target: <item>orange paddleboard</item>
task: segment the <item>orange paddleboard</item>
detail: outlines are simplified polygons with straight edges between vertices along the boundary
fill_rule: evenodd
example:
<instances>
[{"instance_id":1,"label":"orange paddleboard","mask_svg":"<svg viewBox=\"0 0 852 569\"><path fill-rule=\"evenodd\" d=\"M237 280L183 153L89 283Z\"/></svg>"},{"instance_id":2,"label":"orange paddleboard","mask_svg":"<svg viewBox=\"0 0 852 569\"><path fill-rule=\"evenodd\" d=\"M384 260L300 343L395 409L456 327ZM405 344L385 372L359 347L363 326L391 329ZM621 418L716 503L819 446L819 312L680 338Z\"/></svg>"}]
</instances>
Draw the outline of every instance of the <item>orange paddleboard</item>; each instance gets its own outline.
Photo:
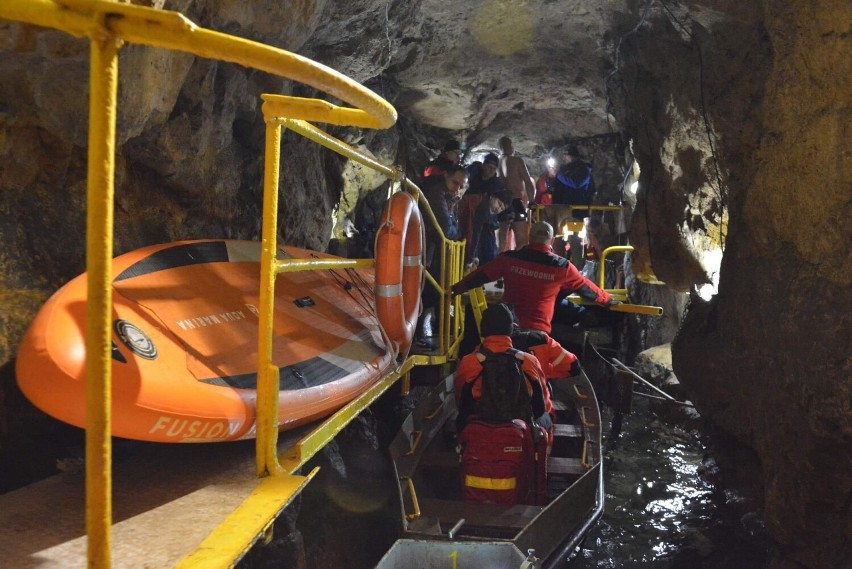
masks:
<instances>
[{"instance_id":1,"label":"orange paddleboard","mask_svg":"<svg viewBox=\"0 0 852 569\"><path fill-rule=\"evenodd\" d=\"M254 438L255 420L260 243L245 241L207 240L178 242L146 247L113 259L112 435L153 442L214 442ZM393 362L393 353L383 338L375 312L373 272L360 270L285 272L276 278L272 363L280 368L280 423L282 431L328 415L346 404L387 373ZM36 316L19 347L16 369L18 383L27 398L50 416L79 427L85 426L85 332L87 276L83 274L69 282L49 299ZM329 255L291 247L280 247L279 258L335 258Z\"/></svg>"}]
</instances>

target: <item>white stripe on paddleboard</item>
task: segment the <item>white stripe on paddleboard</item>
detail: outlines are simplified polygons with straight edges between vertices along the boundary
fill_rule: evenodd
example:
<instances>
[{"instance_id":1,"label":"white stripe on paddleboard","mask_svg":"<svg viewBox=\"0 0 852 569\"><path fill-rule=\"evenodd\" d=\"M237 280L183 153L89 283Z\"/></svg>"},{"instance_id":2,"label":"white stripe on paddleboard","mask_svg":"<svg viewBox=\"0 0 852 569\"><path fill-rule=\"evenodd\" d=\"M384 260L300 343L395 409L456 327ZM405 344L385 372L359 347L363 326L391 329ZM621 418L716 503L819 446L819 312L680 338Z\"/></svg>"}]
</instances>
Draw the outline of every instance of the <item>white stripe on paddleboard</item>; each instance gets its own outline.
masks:
<instances>
[{"instance_id":1,"label":"white stripe on paddleboard","mask_svg":"<svg viewBox=\"0 0 852 569\"><path fill-rule=\"evenodd\" d=\"M225 241L229 261L234 262L259 262L261 248L259 242L235 241Z\"/></svg>"},{"instance_id":2,"label":"white stripe on paddleboard","mask_svg":"<svg viewBox=\"0 0 852 569\"><path fill-rule=\"evenodd\" d=\"M365 366L372 366L375 359L379 356L380 362L387 358L388 352L376 346L369 331L363 331L331 351L319 355L318 357L332 363L350 373L354 373ZM380 358L383 353L385 358Z\"/></svg>"}]
</instances>

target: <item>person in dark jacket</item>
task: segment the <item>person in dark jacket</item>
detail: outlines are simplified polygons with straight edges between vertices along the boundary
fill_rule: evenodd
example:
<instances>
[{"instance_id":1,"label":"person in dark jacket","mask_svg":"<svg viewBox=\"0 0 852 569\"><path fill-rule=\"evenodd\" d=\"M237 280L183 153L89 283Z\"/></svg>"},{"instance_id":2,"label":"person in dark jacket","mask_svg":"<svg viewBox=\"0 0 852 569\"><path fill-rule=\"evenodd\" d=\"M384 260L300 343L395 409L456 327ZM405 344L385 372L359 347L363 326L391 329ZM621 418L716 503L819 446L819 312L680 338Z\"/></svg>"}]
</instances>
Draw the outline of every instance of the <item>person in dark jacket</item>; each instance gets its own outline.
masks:
<instances>
[{"instance_id":1,"label":"person in dark jacket","mask_svg":"<svg viewBox=\"0 0 852 569\"><path fill-rule=\"evenodd\" d=\"M474 259L482 263L492 260L497 254L496 235L491 235L496 227L497 219L492 216L508 206L498 199L504 191L503 180L497 176L498 158L495 154L489 153L484 158L476 174L471 175L468 188L459 204L459 224L462 237L466 239L466 265L474 265ZM492 212L496 195L499 204L504 206L497 212Z\"/></svg>"},{"instance_id":2,"label":"person in dark jacket","mask_svg":"<svg viewBox=\"0 0 852 569\"><path fill-rule=\"evenodd\" d=\"M473 226L471 240L467 245L466 254L466 263L472 267L491 262L499 253L497 234L499 227L499 214L505 210L508 204L508 200L504 192L497 195L486 194L477 208L472 222Z\"/></svg>"},{"instance_id":3,"label":"person in dark jacket","mask_svg":"<svg viewBox=\"0 0 852 569\"><path fill-rule=\"evenodd\" d=\"M592 205L595 189L591 165L581 159L576 146L571 146L563 153L563 163L554 181L553 204L576 205ZM582 219L588 216L588 211L573 209L573 215L574 219Z\"/></svg>"},{"instance_id":4,"label":"person in dark jacket","mask_svg":"<svg viewBox=\"0 0 852 569\"><path fill-rule=\"evenodd\" d=\"M452 287L453 294L461 294L468 290L502 278L505 286L503 301L513 306L521 328L550 333L557 295L564 289L569 289L577 293L583 298L603 306L618 304L608 293L583 276L568 260L552 252L553 228L548 222L536 222L530 232L530 244L520 250L503 252L493 261L472 272Z\"/></svg>"},{"instance_id":5,"label":"person in dark jacket","mask_svg":"<svg viewBox=\"0 0 852 569\"><path fill-rule=\"evenodd\" d=\"M459 141L452 139L446 142L439 156L430 162L424 170L424 179L433 176L443 176L449 167L459 165L461 154L461 146Z\"/></svg>"},{"instance_id":6,"label":"person in dark jacket","mask_svg":"<svg viewBox=\"0 0 852 569\"><path fill-rule=\"evenodd\" d=\"M423 184L422 191L435 217L439 227L443 233L448 239L457 240L461 238L458 219L458 203L465 193L468 177L467 169L458 165L448 167L444 176L434 176L426 179ZM440 239L437 229L428 221L429 217L423 211L427 241L427 250L431 244L434 251L436 242Z\"/></svg>"},{"instance_id":7,"label":"person in dark jacket","mask_svg":"<svg viewBox=\"0 0 852 569\"><path fill-rule=\"evenodd\" d=\"M450 165L443 176L432 176L424 181L422 190L443 235L450 240L461 240L459 229L457 210L458 202L465 192L468 176L467 170L459 165ZM422 293L423 311L417 325L416 345L421 349L434 349L435 345L431 338L432 334L431 322L440 299L438 292L427 282ZM426 239L424 265L437 280L440 270L441 255L437 254L438 248L443 243L437 228L433 225L429 216L423 211Z\"/></svg>"}]
</instances>

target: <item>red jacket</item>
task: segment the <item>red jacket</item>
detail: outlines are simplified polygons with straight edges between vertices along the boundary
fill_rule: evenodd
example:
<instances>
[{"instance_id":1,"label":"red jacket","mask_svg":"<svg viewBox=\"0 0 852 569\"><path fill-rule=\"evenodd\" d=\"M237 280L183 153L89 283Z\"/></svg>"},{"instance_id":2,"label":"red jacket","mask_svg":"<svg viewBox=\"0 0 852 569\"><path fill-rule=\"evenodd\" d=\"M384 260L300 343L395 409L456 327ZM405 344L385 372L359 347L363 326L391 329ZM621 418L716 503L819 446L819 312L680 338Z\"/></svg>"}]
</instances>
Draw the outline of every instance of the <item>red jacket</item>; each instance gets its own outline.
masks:
<instances>
[{"instance_id":1,"label":"red jacket","mask_svg":"<svg viewBox=\"0 0 852 569\"><path fill-rule=\"evenodd\" d=\"M540 175L536 182L536 194L535 203L542 205L551 205L553 202L552 196L553 186L553 181L555 180L555 176L550 176L548 172L545 172Z\"/></svg>"},{"instance_id":2,"label":"red jacket","mask_svg":"<svg viewBox=\"0 0 852 569\"><path fill-rule=\"evenodd\" d=\"M577 293L583 298L607 307L612 297L584 276L566 259L553 253L550 245L530 244L519 250L507 251L468 275L452 287L453 293L458 294L503 277L505 286L502 301L513 306L519 324L522 329L537 330L549 333L557 296L563 288Z\"/></svg>"},{"instance_id":3,"label":"red jacket","mask_svg":"<svg viewBox=\"0 0 852 569\"><path fill-rule=\"evenodd\" d=\"M544 332L536 331L523 331L517 328L512 335L513 346L517 349L533 354L539 362L545 376L548 380L566 378L573 375L573 367L578 361L576 355L563 348L561 344Z\"/></svg>"},{"instance_id":4,"label":"red jacket","mask_svg":"<svg viewBox=\"0 0 852 569\"><path fill-rule=\"evenodd\" d=\"M474 351L461 359L457 368L454 387L457 405L462 406L462 394L467 384L473 383L472 393L474 401L478 401L481 396L481 382L476 380L481 376L483 367L480 358L484 359L484 355L479 353L481 345L494 353L502 353L513 347L511 337L502 335L487 336ZM518 352L524 356L521 368L530 383L527 391L533 396L533 381L541 387L541 392L544 399L544 411L550 411L552 407L546 382L546 377L539 362L534 355L523 352ZM534 411L540 415L542 410L536 410L534 402Z\"/></svg>"}]
</instances>

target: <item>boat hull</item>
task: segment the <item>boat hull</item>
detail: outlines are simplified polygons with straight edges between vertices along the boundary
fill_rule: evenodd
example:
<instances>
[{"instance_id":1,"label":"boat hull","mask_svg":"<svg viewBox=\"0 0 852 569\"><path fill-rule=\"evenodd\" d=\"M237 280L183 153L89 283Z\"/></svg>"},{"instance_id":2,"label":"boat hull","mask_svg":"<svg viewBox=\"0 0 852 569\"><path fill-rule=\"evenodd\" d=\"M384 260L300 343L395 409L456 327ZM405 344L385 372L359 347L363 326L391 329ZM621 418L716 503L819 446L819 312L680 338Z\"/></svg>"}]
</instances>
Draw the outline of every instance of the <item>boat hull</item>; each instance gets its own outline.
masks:
<instances>
[{"instance_id":1,"label":"boat hull","mask_svg":"<svg viewBox=\"0 0 852 569\"><path fill-rule=\"evenodd\" d=\"M247 241L207 240L176 242L144 248L114 258L112 265L113 324L111 425L113 436L156 442L214 442L254 438L255 426L260 243ZM371 305L373 276L369 270L283 272L276 278L273 323L272 363L280 368L279 420L281 429L292 428L328 415L365 391L390 368L393 359ZM23 393L36 406L53 417L79 427L85 427L85 338L87 275L83 274L66 284L47 301L30 326L17 353L16 376ZM295 247L280 247L279 258L334 258Z\"/></svg>"},{"instance_id":2,"label":"boat hull","mask_svg":"<svg viewBox=\"0 0 852 569\"><path fill-rule=\"evenodd\" d=\"M579 376L554 381L553 401L557 414L554 442L548 462L547 501L545 505L472 503L461 500L459 461L455 448L454 420L456 411L451 375L411 412L391 445L391 453L398 478L403 538L396 543L377 567L383 569L397 568L397 561L416 554L423 568L446 566L446 555L454 554L459 563L463 555L468 566L518 567L517 559L525 560L530 549L538 560L537 567L559 566L570 556L602 514L604 495L600 448L601 436L600 414L591 384L583 371ZM433 566L424 560L435 558Z\"/></svg>"}]
</instances>

